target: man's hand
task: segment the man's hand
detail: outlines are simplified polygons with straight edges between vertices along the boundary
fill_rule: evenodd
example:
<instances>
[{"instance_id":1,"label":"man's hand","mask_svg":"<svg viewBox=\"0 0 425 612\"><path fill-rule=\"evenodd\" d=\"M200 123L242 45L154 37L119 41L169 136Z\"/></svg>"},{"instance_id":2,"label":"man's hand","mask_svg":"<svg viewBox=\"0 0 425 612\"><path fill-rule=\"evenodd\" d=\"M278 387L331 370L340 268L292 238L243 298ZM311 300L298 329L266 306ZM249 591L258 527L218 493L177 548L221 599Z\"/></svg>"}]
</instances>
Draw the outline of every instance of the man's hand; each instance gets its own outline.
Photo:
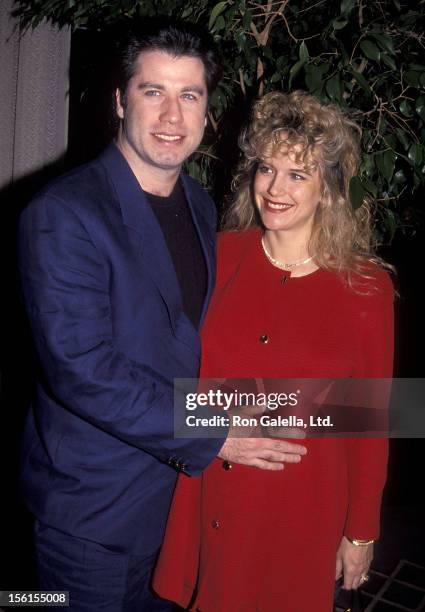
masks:
<instances>
[{"instance_id":1,"label":"man's hand","mask_svg":"<svg viewBox=\"0 0 425 612\"><path fill-rule=\"evenodd\" d=\"M342 575L344 579L343 589L357 589L363 582L362 577L366 575L369 569L373 556L373 543L366 546L357 546L352 544L344 535L337 552L336 561L336 580Z\"/></svg>"},{"instance_id":2,"label":"man's hand","mask_svg":"<svg viewBox=\"0 0 425 612\"><path fill-rule=\"evenodd\" d=\"M229 462L242 464L257 467L266 470L276 471L284 468L283 462L293 463L297 463L301 460L301 456L306 454L307 449L303 446L282 440L277 440L265 438L228 438L219 453L218 457Z\"/></svg>"},{"instance_id":3,"label":"man's hand","mask_svg":"<svg viewBox=\"0 0 425 612\"><path fill-rule=\"evenodd\" d=\"M284 469L284 463L297 463L301 461L301 456L306 454L307 450L304 446L283 440L278 440L269 438L270 433L259 424L259 416L264 413L264 407L248 406L236 411L229 411L229 415L236 414L246 417L258 417L257 424L250 428L246 427L240 428L234 426L230 427L228 438L219 452L218 457L229 462L242 464L266 470L276 471ZM288 437L302 437L304 432L299 430L295 432L285 428L276 429L272 435L284 435Z\"/></svg>"}]
</instances>

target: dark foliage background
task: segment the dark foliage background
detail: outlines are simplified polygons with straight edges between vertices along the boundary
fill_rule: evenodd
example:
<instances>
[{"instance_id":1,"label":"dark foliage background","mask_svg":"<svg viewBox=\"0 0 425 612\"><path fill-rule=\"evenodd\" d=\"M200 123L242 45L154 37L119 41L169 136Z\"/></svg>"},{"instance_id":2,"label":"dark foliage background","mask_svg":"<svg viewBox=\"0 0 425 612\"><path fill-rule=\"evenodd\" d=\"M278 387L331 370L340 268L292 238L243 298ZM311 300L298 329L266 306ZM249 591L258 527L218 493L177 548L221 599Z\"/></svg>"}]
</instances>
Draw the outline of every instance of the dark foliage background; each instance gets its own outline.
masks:
<instances>
[{"instance_id":1,"label":"dark foliage background","mask_svg":"<svg viewBox=\"0 0 425 612\"><path fill-rule=\"evenodd\" d=\"M210 0L189 0L183 3L178 0L16 0L16 10L25 28L46 18L60 25L70 25L75 32L74 41L90 35L92 45L86 56L78 58L78 66L83 67L79 100L90 105L91 90L99 92L99 76L106 65L105 50L113 41L115 27L120 23L122 28L129 20L162 14L201 23L211 31L220 49L224 67L224 79L211 100L209 128L202 149L188 164L188 171L211 189L219 202L229 190L231 171L237 158L236 137L253 99L268 90L306 89L323 100L340 104L363 128L362 148L363 154L359 177L352 182L352 206L359 206L366 192L374 198L377 231L381 237L391 241L397 230L413 232L422 225L423 213L421 202L425 183L425 35L424 0L409 2L405 0L379 0L371 2L364 0L227 0L216 3ZM93 114L94 124L85 133L90 135L102 113Z\"/></svg>"}]
</instances>

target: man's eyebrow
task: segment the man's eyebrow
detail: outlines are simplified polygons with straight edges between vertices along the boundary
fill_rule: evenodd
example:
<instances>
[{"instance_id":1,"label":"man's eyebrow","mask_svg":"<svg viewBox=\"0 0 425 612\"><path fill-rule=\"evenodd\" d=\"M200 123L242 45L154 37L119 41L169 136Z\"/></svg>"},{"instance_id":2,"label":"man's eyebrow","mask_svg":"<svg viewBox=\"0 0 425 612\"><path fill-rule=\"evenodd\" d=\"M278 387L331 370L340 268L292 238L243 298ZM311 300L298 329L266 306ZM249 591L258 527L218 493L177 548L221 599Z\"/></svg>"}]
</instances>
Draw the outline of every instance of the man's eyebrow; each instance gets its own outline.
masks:
<instances>
[{"instance_id":1,"label":"man's eyebrow","mask_svg":"<svg viewBox=\"0 0 425 612\"><path fill-rule=\"evenodd\" d=\"M148 89L146 88L163 90L166 88L163 85L151 82L142 82L137 85L138 89Z\"/></svg>"},{"instance_id":2,"label":"man's eyebrow","mask_svg":"<svg viewBox=\"0 0 425 612\"><path fill-rule=\"evenodd\" d=\"M198 94L202 96L205 94L205 89L196 85L188 85L190 86L186 86L181 89L181 92L193 92Z\"/></svg>"},{"instance_id":3,"label":"man's eyebrow","mask_svg":"<svg viewBox=\"0 0 425 612\"><path fill-rule=\"evenodd\" d=\"M162 84L150 82L142 82L137 85L137 89L154 89L163 91L167 88ZM181 90L182 93L192 92L196 93L201 96L205 95L205 89L197 85L186 85Z\"/></svg>"}]
</instances>

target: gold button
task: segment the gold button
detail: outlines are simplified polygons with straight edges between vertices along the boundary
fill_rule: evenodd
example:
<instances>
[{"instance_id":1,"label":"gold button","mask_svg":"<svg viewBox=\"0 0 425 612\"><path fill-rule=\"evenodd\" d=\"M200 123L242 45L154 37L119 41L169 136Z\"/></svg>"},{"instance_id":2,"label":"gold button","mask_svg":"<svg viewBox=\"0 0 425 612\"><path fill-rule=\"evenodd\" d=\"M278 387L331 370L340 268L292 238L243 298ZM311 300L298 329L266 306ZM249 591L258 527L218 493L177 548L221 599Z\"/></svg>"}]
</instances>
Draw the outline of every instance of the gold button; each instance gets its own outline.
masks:
<instances>
[{"instance_id":1,"label":"gold button","mask_svg":"<svg viewBox=\"0 0 425 612\"><path fill-rule=\"evenodd\" d=\"M261 343L266 344L269 342L269 338L267 334L262 334L259 339Z\"/></svg>"},{"instance_id":2,"label":"gold button","mask_svg":"<svg viewBox=\"0 0 425 612\"><path fill-rule=\"evenodd\" d=\"M218 520L213 520L211 524L212 527L217 530L218 528L219 530L220 525Z\"/></svg>"},{"instance_id":3,"label":"gold button","mask_svg":"<svg viewBox=\"0 0 425 612\"><path fill-rule=\"evenodd\" d=\"M232 468L232 464L226 460L224 460L222 464L223 469L227 471L231 469Z\"/></svg>"}]
</instances>

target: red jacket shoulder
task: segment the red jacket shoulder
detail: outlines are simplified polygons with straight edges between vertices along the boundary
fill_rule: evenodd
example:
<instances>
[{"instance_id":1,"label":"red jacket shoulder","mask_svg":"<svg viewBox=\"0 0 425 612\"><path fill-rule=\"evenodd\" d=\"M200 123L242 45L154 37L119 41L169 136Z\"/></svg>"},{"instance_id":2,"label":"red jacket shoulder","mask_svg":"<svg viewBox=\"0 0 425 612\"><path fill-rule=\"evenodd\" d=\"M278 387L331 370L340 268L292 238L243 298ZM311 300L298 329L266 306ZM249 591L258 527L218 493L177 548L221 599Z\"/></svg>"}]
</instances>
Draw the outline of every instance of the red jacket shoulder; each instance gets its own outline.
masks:
<instances>
[{"instance_id":1,"label":"red jacket shoulder","mask_svg":"<svg viewBox=\"0 0 425 612\"><path fill-rule=\"evenodd\" d=\"M365 262L362 267L361 273L358 272L352 275L352 285L354 290L360 294L372 297L394 297L394 289L393 282L389 273L384 268L373 262Z\"/></svg>"},{"instance_id":2,"label":"red jacket shoulder","mask_svg":"<svg viewBox=\"0 0 425 612\"><path fill-rule=\"evenodd\" d=\"M256 227L241 231L223 231L218 234L217 251L217 287L222 287L238 268L243 258L245 253L255 241L260 240L261 230Z\"/></svg>"}]
</instances>

